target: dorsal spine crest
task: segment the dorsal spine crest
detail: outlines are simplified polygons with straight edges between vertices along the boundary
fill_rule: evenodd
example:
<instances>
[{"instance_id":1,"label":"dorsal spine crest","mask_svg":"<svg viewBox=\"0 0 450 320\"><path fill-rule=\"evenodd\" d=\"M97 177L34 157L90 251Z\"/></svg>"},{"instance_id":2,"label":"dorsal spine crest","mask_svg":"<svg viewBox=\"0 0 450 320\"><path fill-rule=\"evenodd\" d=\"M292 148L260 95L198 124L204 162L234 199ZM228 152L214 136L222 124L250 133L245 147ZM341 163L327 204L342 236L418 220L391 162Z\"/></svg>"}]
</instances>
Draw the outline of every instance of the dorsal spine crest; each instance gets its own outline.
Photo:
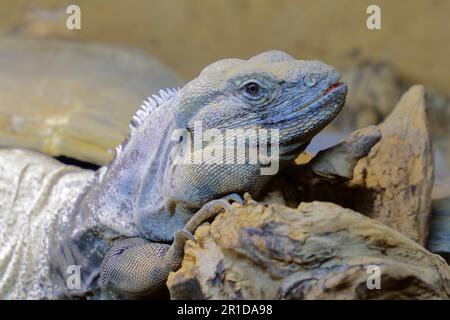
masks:
<instances>
[{"instance_id":1,"label":"dorsal spine crest","mask_svg":"<svg viewBox=\"0 0 450 320\"><path fill-rule=\"evenodd\" d=\"M142 104L133 117L129 125L131 131L130 136L125 142L131 138L137 129L154 110L167 102L177 95L180 89L179 87L177 88L169 88L164 90L160 89L158 95L154 94L154 95L148 97L144 100ZM116 148L116 157L122 152L124 143L120 143Z\"/></svg>"}]
</instances>

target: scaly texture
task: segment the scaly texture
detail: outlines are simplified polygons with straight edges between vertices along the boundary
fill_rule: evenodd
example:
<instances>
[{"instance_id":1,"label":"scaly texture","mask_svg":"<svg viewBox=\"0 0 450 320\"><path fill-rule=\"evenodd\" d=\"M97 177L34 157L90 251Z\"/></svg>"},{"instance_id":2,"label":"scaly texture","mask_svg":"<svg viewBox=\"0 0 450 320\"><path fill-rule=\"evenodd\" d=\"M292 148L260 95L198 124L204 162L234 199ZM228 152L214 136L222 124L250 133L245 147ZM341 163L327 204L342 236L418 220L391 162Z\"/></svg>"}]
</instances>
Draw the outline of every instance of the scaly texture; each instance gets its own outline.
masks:
<instances>
[{"instance_id":1,"label":"scaly texture","mask_svg":"<svg viewBox=\"0 0 450 320\"><path fill-rule=\"evenodd\" d=\"M123 251L115 249L115 243L125 238L142 238L152 243L171 241L185 227L190 228L199 224L195 217L208 217L215 213L217 208L212 201L231 194L249 192L256 197L275 174L302 152L312 138L338 114L344 103L348 87L340 81L341 75L333 68L319 61L296 60L287 54L279 51L268 51L248 60L227 59L216 62L205 68L198 77L179 90L164 90L146 102L133 118L130 137L118 147L116 156L109 165L100 169L64 217L64 223L48 234L49 248L49 278L58 290L49 294L45 291L38 294L50 297L69 297L93 295L98 298L108 293L99 288L96 281L98 276L105 279L124 270L130 279L139 279L139 263L130 263L129 259L149 259L147 274L159 269L158 276L134 287L138 292L151 291L160 286L160 275L173 270L177 266L167 261L178 261L182 253L179 241L175 241L163 257L144 245L145 254L120 255ZM252 130L268 129L268 137L279 135L279 141L269 140L269 147L278 147L279 155L270 152L253 164L248 157L249 153L263 146L260 139L246 141L240 150L234 143L230 149L236 153L232 164L221 162L212 163L207 161L220 140L202 137L195 139L200 131L212 129L230 139L226 132L231 129ZM66 270L71 265L81 266L81 287L77 290L70 290L65 286ZM188 164L192 155L187 147L188 142L195 146L199 141L199 147L194 150L194 157L207 154L201 163ZM261 169L269 165L277 168L267 175L261 175ZM103 267L103 275L100 267L106 254L108 258ZM39 287L39 280L30 276L32 282ZM174 136L181 129L186 135ZM236 163L241 156L245 163ZM23 285L19 280L14 286Z\"/></svg>"},{"instance_id":2,"label":"scaly texture","mask_svg":"<svg viewBox=\"0 0 450 320\"><path fill-rule=\"evenodd\" d=\"M160 289L166 281L168 274L168 270L163 267L167 267L162 263L170 246L166 244L152 243L141 238L130 238L116 242L113 248L110 249L104 258L101 271L100 284L103 288L115 291L124 295L143 295L152 293L152 288ZM141 272L134 272L137 268Z\"/></svg>"},{"instance_id":3,"label":"scaly texture","mask_svg":"<svg viewBox=\"0 0 450 320\"><path fill-rule=\"evenodd\" d=\"M49 248L55 239L57 229L61 229L65 222L69 209L93 173L92 171L66 166L47 156L31 151L15 149L0 148L0 244L0 298L5 299L41 299L55 296L59 289L57 284L49 278L50 266Z\"/></svg>"}]
</instances>

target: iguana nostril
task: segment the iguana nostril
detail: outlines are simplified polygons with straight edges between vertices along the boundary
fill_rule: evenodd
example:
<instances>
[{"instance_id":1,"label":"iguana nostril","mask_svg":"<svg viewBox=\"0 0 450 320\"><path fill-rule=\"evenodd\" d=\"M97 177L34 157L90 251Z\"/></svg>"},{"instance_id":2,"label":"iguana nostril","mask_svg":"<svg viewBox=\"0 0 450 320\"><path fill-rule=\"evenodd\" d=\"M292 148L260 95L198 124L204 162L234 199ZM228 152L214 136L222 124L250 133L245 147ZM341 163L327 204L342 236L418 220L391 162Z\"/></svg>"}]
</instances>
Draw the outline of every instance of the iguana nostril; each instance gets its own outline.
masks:
<instances>
[{"instance_id":1,"label":"iguana nostril","mask_svg":"<svg viewBox=\"0 0 450 320\"><path fill-rule=\"evenodd\" d=\"M318 83L319 77L318 75L310 74L309 74L305 76L303 80L305 85L309 87L313 87L314 86Z\"/></svg>"}]
</instances>

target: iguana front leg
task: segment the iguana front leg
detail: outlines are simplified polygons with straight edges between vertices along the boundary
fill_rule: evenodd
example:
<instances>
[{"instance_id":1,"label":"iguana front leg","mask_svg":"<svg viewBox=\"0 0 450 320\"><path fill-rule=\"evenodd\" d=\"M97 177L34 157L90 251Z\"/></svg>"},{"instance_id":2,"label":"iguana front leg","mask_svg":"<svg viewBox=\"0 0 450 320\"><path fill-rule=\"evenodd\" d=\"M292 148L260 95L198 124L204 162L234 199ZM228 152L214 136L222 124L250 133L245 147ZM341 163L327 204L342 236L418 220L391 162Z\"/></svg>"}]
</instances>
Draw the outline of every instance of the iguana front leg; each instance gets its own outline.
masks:
<instances>
[{"instance_id":1,"label":"iguana front leg","mask_svg":"<svg viewBox=\"0 0 450 320\"><path fill-rule=\"evenodd\" d=\"M227 210L233 209L228 201L234 201L238 200L235 196L230 196L223 199L215 200L208 203L201 208L187 223L184 229L177 232L171 245L159 243L153 243L145 239L139 238L130 238L123 240L116 241L106 255L102 263L99 284L101 288L111 290L119 294L133 297L144 296L155 292L163 288L170 272L175 271L180 268L184 253L184 244L187 239L195 240L193 233L198 226L207 220L217 215L222 209Z\"/></svg>"}]
</instances>

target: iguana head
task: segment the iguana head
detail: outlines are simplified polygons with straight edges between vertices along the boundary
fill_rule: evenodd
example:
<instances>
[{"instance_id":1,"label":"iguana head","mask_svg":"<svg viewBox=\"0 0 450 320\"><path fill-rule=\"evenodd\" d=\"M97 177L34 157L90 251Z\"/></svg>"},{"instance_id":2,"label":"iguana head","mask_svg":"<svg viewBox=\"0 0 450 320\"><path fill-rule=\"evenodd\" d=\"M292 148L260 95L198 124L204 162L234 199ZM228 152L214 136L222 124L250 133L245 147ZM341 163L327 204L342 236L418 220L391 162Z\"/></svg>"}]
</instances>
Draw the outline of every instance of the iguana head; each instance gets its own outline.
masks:
<instances>
[{"instance_id":1,"label":"iguana head","mask_svg":"<svg viewBox=\"0 0 450 320\"><path fill-rule=\"evenodd\" d=\"M176 116L178 126L193 130L195 121L200 121L204 129L256 128L279 129L280 139L280 146L295 145L300 146L306 144L338 114L344 104L348 86L340 81L341 75L334 68L319 61L309 61L297 60L282 51L268 51L255 56L248 60L232 59L224 59L207 66L198 77L187 84L178 94L179 106ZM291 147L284 151L293 151Z\"/></svg>"}]
</instances>

